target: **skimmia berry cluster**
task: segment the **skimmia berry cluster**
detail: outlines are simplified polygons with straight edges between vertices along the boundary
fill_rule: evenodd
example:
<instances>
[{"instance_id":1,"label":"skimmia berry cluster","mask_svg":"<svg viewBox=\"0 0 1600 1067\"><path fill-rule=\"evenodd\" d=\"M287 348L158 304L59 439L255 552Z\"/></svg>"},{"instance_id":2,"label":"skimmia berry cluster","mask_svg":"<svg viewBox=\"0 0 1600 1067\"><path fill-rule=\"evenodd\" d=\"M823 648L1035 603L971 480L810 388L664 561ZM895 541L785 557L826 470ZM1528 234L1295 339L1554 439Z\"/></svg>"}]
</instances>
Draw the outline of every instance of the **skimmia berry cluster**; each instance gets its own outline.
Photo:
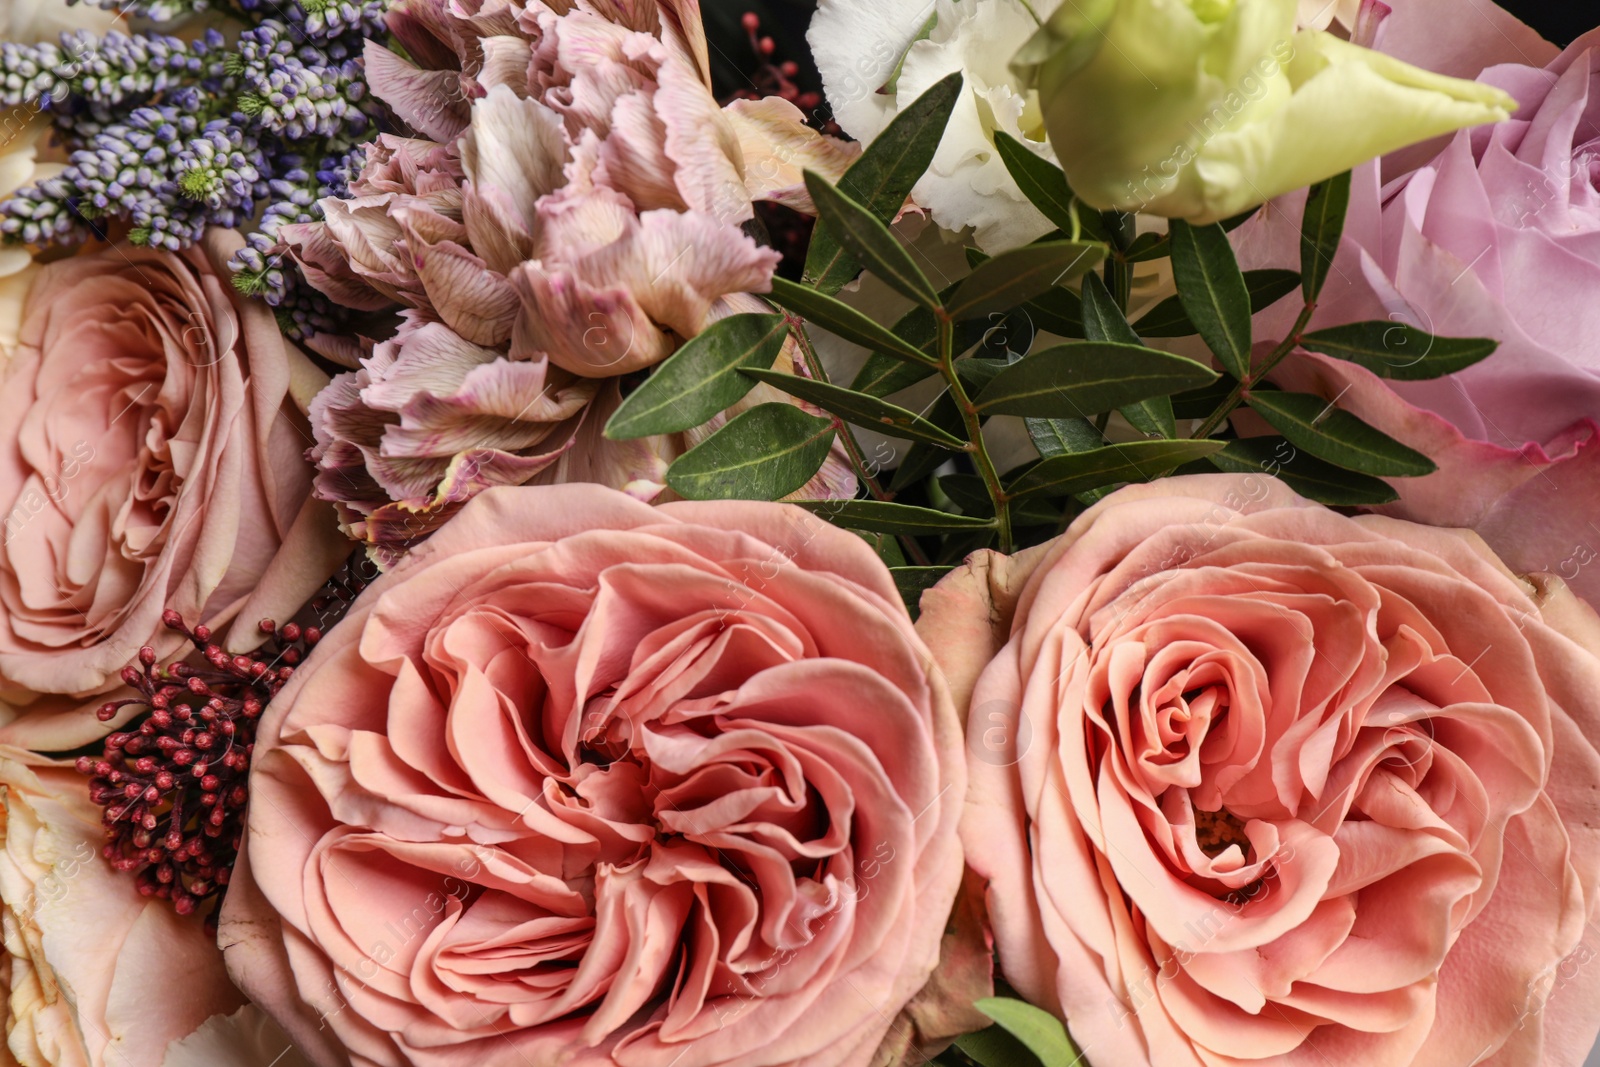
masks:
<instances>
[{"instance_id":1,"label":"skimmia berry cluster","mask_svg":"<svg viewBox=\"0 0 1600 1067\"><path fill-rule=\"evenodd\" d=\"M331 323L332 307L275 262L276 232L284 223L319 219L318 199L343 194L358 145L374 135L379 106L367 93L360 62L364 38L382 32L383 0L346 3L306 0L282 6L239 0L229 8L249 25L235 40L212 28L190 41L154 32L64 33L59 43L0 44L0 105L48 112L69 154L68 168L0 202L0 233L9 243L70 243L91 235L126 234L132 243L176 250L197 241L208 226L258 227L234 263L236 285L278 307L284 326L296 334ZM139 6L138 13L157 20L203 11L206 0L160 0Z\"/></svg>"},{"instance_id":2,"label":"skimmia berry cluster","mask_svg":"<svg viewBox=\"0 0 1600 1067\"><path fill-rule=\"evenodd\" d=\"M77 770L91 777L90 800L105 808L105 858L118 870L136 872L141 893L171 900L179 914L192 914L210 898L223 896L242 836L248 772L258 720L268 702L289 679L304 650L320 639L320 631L262 621L262 631L274 640L251 656L230 656L212 641L208 627L188 628L179 613L168 610L162 621L191 640L204 664L177 662L162 667L152 647L141 648L138 666L125 667L121 678L141 695L105 703L97 714L108 722L126 706L141 705L151 709L134 728L108 735L102 757L78 757Z\"/></svg>"},{"instance_id":3,"label":"skimmia berry cluster","mask_svg":"<svg viewBox=\"0 0 1600 1067\"><path fill-rule=\"evenodd\" d=\"M263 645L249 655L230 655L213 642L210 628L199 624L191 630L177 611L165 611L162 623L189 638L196 655L162 666L149 645L139 651L138 664L124 668L121 679L140 695L104 703L97 714L108 722L129 706L148 710L106 738L101 756L80 756L75 767L90 778L90 800L105 809L103 855L116 869L135 874L141 894L169 900L180 914L191 914L224 895L243 833L248 775L259 717L327 627L338 621L369 581L371 567L353 559L306 608L317 624L259 622Z\"/></svg>"}]
</instances>

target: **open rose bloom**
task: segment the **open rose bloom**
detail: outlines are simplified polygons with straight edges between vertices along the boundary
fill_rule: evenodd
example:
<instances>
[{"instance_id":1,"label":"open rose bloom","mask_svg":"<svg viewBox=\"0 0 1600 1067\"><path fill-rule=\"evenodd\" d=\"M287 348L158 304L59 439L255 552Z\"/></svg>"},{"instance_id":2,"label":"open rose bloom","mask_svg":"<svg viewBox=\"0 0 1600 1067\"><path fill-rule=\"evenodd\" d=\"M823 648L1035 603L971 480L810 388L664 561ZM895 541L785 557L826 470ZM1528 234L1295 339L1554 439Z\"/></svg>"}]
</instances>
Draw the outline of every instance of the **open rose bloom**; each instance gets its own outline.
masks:
<instances>
[{"instance_id":1,"label":"open rose bloom","mask_svg":"<svg viewBox=\"0 0 1600 1067\"><path fill-rule=\"evenodd\" d=\"M490 489L367 591L270 706L257 747L247 844L224 907L222 935L234 978L289 1030L318 1066L449 1067L477 1063L859 1067L918 1058L917 1046L955 1034L948 1009L919 994L938 961L963 868L956 830L965 783L960 737L950 698L883 567L861 539L790 506L720 502L649 506L596 486ZM987 953L978 952L975 978L956 1008L986 993Z\"/></svg>"},{"instance_id":2,"label":"open rose bloom","mask_svg":"<svg viewBox=\"0 0 1600 1067\"><path fill-rule=\"evenodd\" d=\"M1064 1018L1090 1062L1118 1067L1243 1064L1580 1064L1596 1035L1595 901L1600 880L1600 754L1600 620L1556 580L1515 578L1473 535L1377 517L1343 518L1258 475L1174 478L1117 492L1083 514L1062 538L1013 558L983 552L925 596L920 627L968 711L971 786L962 831L970 863L983 878L1005 977L1027 999Z\"/></svg>"}]
</instances>

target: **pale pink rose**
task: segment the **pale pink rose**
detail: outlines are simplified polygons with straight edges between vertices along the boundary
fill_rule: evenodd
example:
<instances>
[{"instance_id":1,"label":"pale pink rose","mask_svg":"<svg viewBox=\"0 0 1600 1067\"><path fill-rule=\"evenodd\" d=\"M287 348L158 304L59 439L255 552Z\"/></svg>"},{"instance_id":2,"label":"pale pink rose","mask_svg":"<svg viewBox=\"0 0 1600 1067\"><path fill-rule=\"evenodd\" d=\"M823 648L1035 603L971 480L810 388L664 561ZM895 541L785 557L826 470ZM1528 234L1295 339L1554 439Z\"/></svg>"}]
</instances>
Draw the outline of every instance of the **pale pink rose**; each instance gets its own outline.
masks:
<instances>
[{"instance_id":1,"label":"pale pink rose","mask_svg":"<svg viewBox=\"0 0 1600 1067\"><path fill-rule=\"evenodd\" d=\"M377 138L347 198L323 200L324 222L284 228L284 238L312 284L344 306L367 310L404 307L407 324L367 355L334 338L314 339L321 352L357 371L340 377L315 412L319 497L337 502L350 536L387 548L425 537L483 487L588 478L648 500L663 492L665 470L694 438L611 443L598 433L621 400L619 377L652 367L720 317L769 307L747 294L766 292L780 256L743 232L758 199L809 209L801 172L811 168L837 180L857 151L807 128L798 109L780 99L718 106L712 94L698 5L687 0L608 4L406 1L390 8L389 25L411 59L368 41L365 69L373 91L421 136ZM802 494L809 498L854 494L840 453ZM798 366L793 344L778 360L786 369ZM766 389L760 399L787 399Z\"/></svg>"},{"instance_id":2,"label":"pale pink rose","mask_svg":"<svg viewBox=\"0 0 1600 1067\"><path fill-rule=\"evenodd\" d=\"M919 627L967 703L970 790L961 832L971 866L989 881L988 905L1004 975L1025 998L1063 1017L1091 1063L1128 1067L1262 1063L1577 1067L1600 1028L1600 971L1592 965L1600 881L1600 620L1555 579L1518 580L1472 534L1372 516L1351 519L1299 498L1266 476L1205 475L1122 489L1089 510L1060 538L1015 559L983 553L925 595Z\"/></svg>"},{"instance_id":3,"label":"pale pink rose","mask_svg":"<svg viewBox=\"0 0 1600 1067\"><path fill-rule=\"evenodd\" d=\"M490 488L362 595L267 709L254 757L249 833L224 906L221 936L233 975L320 1066L434 1067L509 1062L666 1067L789 1065L868 1067L956 1033L927 1030L952 1016L916 999L936 965L964 867L956 831L965 785L959 726L947 693L882 564L864 541L796 508L766 503L673 503L654 508L596 485ZM944 946L955 967L986 969L987 955ZM943 988L973 988L942 975Z\"/></svg>"},{"instance_id":4,"label":"pale pink rose","mask_svg":"<svg viewBox=\"0 0 1600 1067\"><path fill-rule=\"evenodd\" d=\"M291 394L309 395L321 377L302 356L285 346L270 310L235 293L224 264L240 237L214 230L200 247L178 255L124 246L54 262L40 271L27 300L21 340L0 381L0 506L5 518L0 550L0 686L44 693L90 694L117 685L117 674L148 643L166 658L182 641L159 621L166 607L218 628L236 615L264 583L269 595L257 598L251 619L293 612L321 584L343 555L331 514L309 497L311 470L301 457L310 436ZM63 748L88 740L62 737Z\"/></svg>"},{"instance_id":5,"label":"pale pink rose","mask_svg":"<svg viewBox=\"0 0 1600 1067\"><path fill-rule=\"evenodd\" d=\"M1432 69L1465 74L1510 91L1521 104L1514 118L1384 162L1357 169L1345 234L1311 329L1370 319L1409 324L1439 335L1494 338L1498 352L1463 372L1433 381L1386 383L1356 366L1316 356L1294 357L1273 379L1287 388L1320 393L1434 459L1441 469L1429 477L1394 481L1402 499L1385 513L1432 524L1473 528L1516 571L1557 573L1592 603L1600 604L1600 536L1593 502L1600 497L1600 310L1592 296L1600 284L1600 126L1600 34L1590 34L1560 54L1528 33L1491 33L1474 17L1459 17L1456 1L1409 0L1379 29L1379 46ZM1298 266L1299 195L1270 206L1234 235L1244 267ZM1300 307L1284 300L1258 317L1257 336L1270 342L1284 336ZM1420 353L1397 346L1393 359L1402 365Z\"/></svg>"},{"instance_id":6,"label":"pale pink rose","mask_svg":"<svg viewBox=\"0 0 1600 1067\"><path fill-rule=\"evenodd\" d=\"M178 917L167 901L141 896L133 878L117 872L100 856L102 810L89 802L85 780L67 763L58 763L7 745L0 745L0 917L4 943L0 966L6 1038L0 1062L31 1067L164 1067L170 1046L190 1036L213 1016L234 1012L244 1000L227 978L220 950L199 919Z\"/></svg>"}]
</instances>

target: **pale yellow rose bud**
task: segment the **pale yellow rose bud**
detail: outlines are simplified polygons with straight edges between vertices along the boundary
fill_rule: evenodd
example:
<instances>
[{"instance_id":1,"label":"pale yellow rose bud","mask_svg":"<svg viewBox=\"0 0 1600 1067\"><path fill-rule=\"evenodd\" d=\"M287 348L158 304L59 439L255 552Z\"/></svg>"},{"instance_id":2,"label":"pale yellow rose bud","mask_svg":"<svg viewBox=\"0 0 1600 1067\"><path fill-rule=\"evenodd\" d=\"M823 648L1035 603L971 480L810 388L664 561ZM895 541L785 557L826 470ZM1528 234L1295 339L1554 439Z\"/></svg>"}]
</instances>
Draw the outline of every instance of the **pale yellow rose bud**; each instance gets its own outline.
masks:
<instances>
[{"instance_id":1,"label":"pale yellow rose bud","mask_svg":"<svg viewBox=\"0 0 1600 1067\"><path fill-rule=\"evenodd\" d=\"M1062 5L1018 54L1012 66L1036 86L1050 141L1075 192L1095 208L1146 211L1201 224L1229 217L1281 194L1327 178L1369 159L1462 128L1506 119L1516 104L1509 95L1494 87L1430 73L1318 30L1296 30L1297 0L1083 0Z\"/></svg>"}]
</instances>

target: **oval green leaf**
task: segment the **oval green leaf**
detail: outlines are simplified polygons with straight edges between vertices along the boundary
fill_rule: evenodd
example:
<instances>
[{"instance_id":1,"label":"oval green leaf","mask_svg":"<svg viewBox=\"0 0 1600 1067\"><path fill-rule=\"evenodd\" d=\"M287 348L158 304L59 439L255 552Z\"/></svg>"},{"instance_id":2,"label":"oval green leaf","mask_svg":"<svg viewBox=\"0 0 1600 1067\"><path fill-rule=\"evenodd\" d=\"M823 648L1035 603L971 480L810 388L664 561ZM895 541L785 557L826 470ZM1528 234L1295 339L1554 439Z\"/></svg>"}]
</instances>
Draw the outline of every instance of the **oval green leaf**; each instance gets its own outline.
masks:
<instances>
[{"instance_id":1,"label":"oval green leaf","mask_svg":"<svg viewBox=\"0 0 1600 1067\"><path fill-rule=\"evenodd\" d=\"M1125 482L1144 482L1160 477L1176 466L1209 456L1223 449L1225 442L1209 440L1165 440L1115 444L1085 452L1061 455L1041 461L1007 488L1007 495L1014 499L1045 493L1052 495L1069 495Z\"/></svg>"},{"instance_id":2,"label":"oval green leaf","mask_svg":"<svg viewBox=\"0 0 1600 1067\"><path fill-rule=\"evenodd\" d=\"M1105 241L1108 237L1098 212L1087 208L1075 209L1076 199L1060 167L1034 153L1021 142L1001 130L994 133L995 145L1003 163L1021 191L1046 218L1066 234L1073 233L1075 216L1080 232L1097 241Z\"/></svg>"},{"instance_id":3,"label":"oval green leaf","mask_svg":"<svg viewBox=\"0 0 1600 1067\"><path fill-rule=\"evenodd\" d=\"M1279 478L1299 495L1328 506L1374 506L1396 501L1400 496L1390 485L1377 478L1335 466L1297 449L1282 436L1269 435L1232 441L1223 450L1208 457L1210 463L1220 470L1231 473L1262 473Z\"/></svg>"},{"instance_id":4,"label":"oval green leaf","mask_svg":"<svg viewBox=\"0 0 1600 1067\"><path fill-rule=\"evenodd\" d=\"M879 501L854 500L798 502L800 506L827 519L837 525L852 529L886 533L919 535L993 528L993 520L957 515L926 508Z\"/></svg>"},{"instance_id":5,"label":"oval green leaf","mask_svg":"<svg viewBox=\"0 0 1600 1067\"><path fill-rule=\"evenodd\" d=\"M977 398L977 406L986 415L1005 414L1048 418L1087 417L1153 397L1193 389L1216 379L1216 372L1188 358L1139 346L1118 343L1082 341L1056 346L1036 353L1002 371Z\"/></svg>"},{"instance_id":6,"label":"oval green leaf","mask_svg":"<svg viewBox=\"0 0 1600 1067\"><path fill-rule=\"evenodd\" d=\"M872 429L892 437L929 442L952 450L963 448L967 442L946 432L917 414L880 399L837 386L792 374L764 369L746 368L743 372L750 377L775 387L818 406L856 425Z\"/></svg>"},{"instance_id":7,"label":"oval green leaf","mask_svg":"<svg viewBox=\"0 0 1600 1067\"><path fill-rule=\"evenodd\" d=\"M833 420L811 415L792 404L777 402L760 405L739 415L671 465L666 476L667 484L684 498L696 500L727 499L776 500L802 487L821 467L829 453L835 433Z\"/></svg>"},{"instance_id":8,"label":"oval green leaf","mask_svg":"<svg viewBox=\"0 0 1600 1067\"><path fill-rule=\"evenodd\" d=\"M1105 246L1089 242L1060 241L1026 246L999 255L980 263L960 285L945 306L946 312L956 321L1009 311L1049 292L1063 283L1075 279L1095 267L1105 255Z\"/></svg>"},{"instance_id":9,"label":"oval green leaf","mask_svg":"<svg viewBox=\"0 0 1600 1067\"><path fill-rule=\"evenodd\" d=\"M1271 269L1244 271L1244 277L1249 297L1252 314L1258 313L1278 301L1300 285L1300 276L1294 271ZM1132 327L1141 337L1177 337L1194 335L1197 331L1184 310L1180 299L1175 296L1161 301Z\"/></svg>"},{"instance_id":10,"label":"oval green leaf","mask_svg":"<svg viewBox=\"0 0 1600 1067\"><path fill-rule=\"evenodd\" d=\"M1011 998L986 998L975 1002L974 1007L989 1017L1028 1048L1044 1067L1079 1067L1083 1058L1060 1020L1033 1005Z\"/></svg>"},{"instance_id":11,"label":"oval green leaf","mask_svg":"<svg viewBox=\"0 0 1600 1067\"><path fill-rule=\"evenodd\" d=\"M1109 291L1098 277L1091 275L1084 279L1082 300L1085 336L1092 341L1105 341L1141 346L1142 342L1133 328L1128 325L1126 318ZM1170 398L1157 396L1120 408L1121 412L1131 425L1147 436L1169 438L1177 436Z\"/></svg>"},{"instance_id":12,"label":"oval green leaf","mask_svg":"<svg viewBox=\"0 0 1600 1067\"><path fill-rule=\"evenodd\" d=\"M1380 320L1354 323L1306 334L1301 339L1302 346L1309 350L1358 364L1382 378L1403 381L1429 380L1465 369L1496 352L1499 343L1492 339L1439 337L1406 324Z\"/></svg>"},{"instance_id":13,"label":"oval green leaf","mask_svg":"<svg viewBox=\"0 0 1600 1067\"><path fill-rule=\"evenodd\" d=\"M1341 240L1351 192L1352 174L1348 171L1311 187L1303 214L1301 237L1301 282L1304 300L1308 305L1316 302L1331 268Z\"/></svg>"},{"instance_id":14,"label":"oval green leaf","mask_svg":"<svg viewBox=\"0 0 1600 1067\"><path fill-rule=\"evenodd\" d=\"M1190 320L1224 368L1237 379L1248 374L1251 345L1251 308L1248 291L1225 231L1217 224L1196 228L1180 220L1170 222L1173 270L1181 303Z\"/></svg>"},{"instance_id":15,"label":"oval green leaf","mask_svg":"<svg viewBox=\"0 0 1600 1067\"><path fill-rule=\"evenodd\" d=\"M627 440L656 434L679 432L701 425L745 396L755 384L736 372L744 366L772 367L789 332L784 315L751 313L730 316L713 323L658 366L649 378L625 399L604 428L604 436L612 440Z\"/></svg>"},{"instance_id":16,"label":"oval green leaf","mask_svg":"<svg viewBox=\"0 0 1600 1067\"><path fill-rule=\"evenodd\" d=\"M808 286L774 276L768 299L840 337L875 351L895 356L923 367L936 368L936 360L925 354L916 346L856 309Z\"/></svg>"},{"instance_id":17,"label":"oval green leaf","mask_svg":"<svg viewBox=\"0 0 1600 1067\"><path fill-rule=\"evenodd\" d=\"M938 294L888 227L865 208L842 193L814 172L806 171L804 178L819 215L819 226L829 230L842 248L888 285L920 305L931 309L939 306Z\"/></svg>"},{"instance_id":18,"label":"oval green leaf","mask_svg":"<svg viewBox=\"0 0 1600 1067\"><path fill-rule=\"evenodd\" d=\"M1342 468L1379 476L1401 477L1426 475L1437 469L1433 461L1321 397L1306 393L1268 391L1249 394L1249 406L1293 445Z\"/></svg>"},{"instance_id":19,"label":"oval green leaf","mask_svg":"<svg viewBox=\"0 0 1600 1067\"><path fill-rule=\"evenodd\" d=\"M929 166L940 143L950 115L962 92L963 78L958 71L937 82L906 108L869 144L841 178L838 188L865 207L878 219L887 223L900 212L911 190ZM861 264L843 248L826 227L816 227L809 246L803 279L828 295L837 294L861 270Z\"/></svg>"}]
</instances>

